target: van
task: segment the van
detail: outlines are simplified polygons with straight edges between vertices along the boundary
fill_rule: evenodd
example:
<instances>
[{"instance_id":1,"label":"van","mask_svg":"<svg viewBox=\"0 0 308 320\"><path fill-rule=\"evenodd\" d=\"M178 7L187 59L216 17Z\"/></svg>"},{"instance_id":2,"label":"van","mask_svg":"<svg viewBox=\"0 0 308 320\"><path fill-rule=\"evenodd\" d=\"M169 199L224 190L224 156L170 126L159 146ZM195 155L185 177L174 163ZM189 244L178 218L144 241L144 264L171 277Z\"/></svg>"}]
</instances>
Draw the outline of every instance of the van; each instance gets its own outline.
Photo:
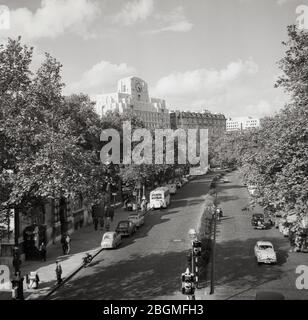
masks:
<instances>
[{"instance_id":1,"label":"van","mask_svg":"<svg viewBox=\"0 0 308 320\"><path fill-rule=\"evenodd\" d=\"M160 187L150 192L150 207L154 209L167 208L167 207L170 203L170 192L168 187Z\"/></svg>"}]
</instances>

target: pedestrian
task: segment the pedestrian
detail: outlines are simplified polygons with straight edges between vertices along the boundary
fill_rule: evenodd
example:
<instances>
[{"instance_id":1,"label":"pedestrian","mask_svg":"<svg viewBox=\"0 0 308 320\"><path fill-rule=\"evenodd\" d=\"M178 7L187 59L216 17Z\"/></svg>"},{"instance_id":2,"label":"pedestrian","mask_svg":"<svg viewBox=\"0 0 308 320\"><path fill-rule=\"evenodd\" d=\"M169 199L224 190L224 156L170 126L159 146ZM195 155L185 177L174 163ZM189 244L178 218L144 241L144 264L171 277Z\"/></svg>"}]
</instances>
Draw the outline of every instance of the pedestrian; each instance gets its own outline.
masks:
<instances>
[{"instance_id":1,"label":"pedestrian","mask_svg":"<svg viewBox=\"0 0 308 320\"><path fill-rule=\"evenodd\" d=\"M113 222L114 216L114 207L110 207L109 211L110 210L109 214L110 213L111 222Z\"/></svg>"},{"instance_id":2,"label":"pedestrian","mask_svg":"<svg viewBox=\"0 0 308 320\"><path fill-rule=\"evenodd\" d=\"M66 254L69 254L71 249L71 247L70 242L71 244L71 239L68 233L65 238L66 248Z\"/></svg>"},{"instance_id":3,"label":"pedestrian","mask_svg":"<svg viewBox=\"0 0 308 320\"><path fill-rule=\"evenodd\" d=\"M65 236L66 235L62 234L61 241L63 253L63 255L65 255L67 251L67 246Z\"/></svg>"},{"instance_id":4,"label":"pedestrian","mask_svg":"<svg viewBox=\"0 0 308 320\"><path fill-rule=\"evenodd\" d=\"M55 271L56 273L57 283L58 285L61 284L62 280L62 268L58 260L56 262L56 267Z\"/></svg>"},{"instance_id":5,"label":"pedestrian","mask_svg":"<svg viewBox=\"0 0 308 320\"><path fill-rule=\"evenodd\" d=\"M109 217L107 217L106 220L106 231L109 231L111 222L111 218Z\"/></svg>"},{"instance_id":6,"label":"pedestrian","mask_svg":"<svg viewBox=\"0 0 308 320\"><path fill-rule=\"evenodd\" d=\"M98 229L98 225L99 221L97 216L94 216L93 218L93 222L95 231L99 230Z\"/></svg>"},{"instance_id":7,"label":"pedestrian","mask_svg":"<svg viewBox=\"0 0 308 320\"><path fill-rule=\"evenodd\" d=\"M102 217L100 217L100 227L102 231L104 227L104 218Z\"/></svg>"},{"instance_id":8,"label":"pedestrian","mask_svg":"<svg viewBox=\"0 0 308 320\"><path fill-rule=\"evenodd\" d=\"M39 248L40 256L41 260L45 262L46 261L46 257L47 251L46 246L44 242L42 242Z\"/></svg>"}]
</instances>

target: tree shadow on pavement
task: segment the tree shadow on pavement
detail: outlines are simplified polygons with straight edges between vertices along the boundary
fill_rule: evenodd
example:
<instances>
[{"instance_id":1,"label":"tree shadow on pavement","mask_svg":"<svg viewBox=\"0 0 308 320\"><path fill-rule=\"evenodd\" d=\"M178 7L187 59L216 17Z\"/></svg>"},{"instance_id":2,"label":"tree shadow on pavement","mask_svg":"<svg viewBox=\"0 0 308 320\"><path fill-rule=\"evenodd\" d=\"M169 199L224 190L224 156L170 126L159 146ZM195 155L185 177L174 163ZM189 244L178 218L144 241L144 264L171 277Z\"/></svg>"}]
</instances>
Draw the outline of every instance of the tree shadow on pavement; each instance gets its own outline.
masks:
<instances>
[{"instance_id":1,"label":"tree shadow on pavement","mask_svg":"<svg viewBox=\"0 0 308 320\"><path fill-rule=\"evenodd\" d=\"M101 265L87 270L88 274L77 279L73 280L66 284L64 288L60 289L56 295L51 297L51 299L65 299L69 300L76 299L113 299L117 300L124 299L140 299L145 300L157 298L166 295L181 294L180 289L181 285L180 278L181 273L185 271L186 261L186 257L185 252L171 252L166 254L162 253L143 256L134 255L133 259L123 261L104 267ZM136 272L136 266L138 266L138 272Z\"/></svg>"}]
</instances>

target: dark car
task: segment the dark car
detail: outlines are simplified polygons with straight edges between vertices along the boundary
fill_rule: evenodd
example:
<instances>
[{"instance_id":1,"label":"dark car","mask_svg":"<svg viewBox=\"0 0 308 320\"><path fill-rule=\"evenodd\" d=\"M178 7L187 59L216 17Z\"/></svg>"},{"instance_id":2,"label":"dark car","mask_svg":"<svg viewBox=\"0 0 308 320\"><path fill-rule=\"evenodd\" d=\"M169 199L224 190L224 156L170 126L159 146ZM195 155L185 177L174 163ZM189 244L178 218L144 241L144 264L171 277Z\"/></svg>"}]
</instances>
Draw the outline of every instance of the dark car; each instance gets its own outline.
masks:
<instances>
[{"instance_id":1,"label":"dark car","mask_svg":"<svg viewBox=\"0 0 308 320\"><path fill-rule=\"evenodd\" d=\"M124 221L120 221L117 226L116 231L117 232L121 235L124 236L131 236L136 230L136 224L129 220L122 220Z\"/></svg>"},{"instance_id":2,"label":"dark car","mask_svg":"<svg viewBox=\"0 0 308 320\"><path fill-rule=\"evenodd\" d=\"M260 221L263 225L265 221L264 220L264 214L258 213L252 215L251 224L253 226L258 226L258 221Z\"/></svg>"}]
</instances>

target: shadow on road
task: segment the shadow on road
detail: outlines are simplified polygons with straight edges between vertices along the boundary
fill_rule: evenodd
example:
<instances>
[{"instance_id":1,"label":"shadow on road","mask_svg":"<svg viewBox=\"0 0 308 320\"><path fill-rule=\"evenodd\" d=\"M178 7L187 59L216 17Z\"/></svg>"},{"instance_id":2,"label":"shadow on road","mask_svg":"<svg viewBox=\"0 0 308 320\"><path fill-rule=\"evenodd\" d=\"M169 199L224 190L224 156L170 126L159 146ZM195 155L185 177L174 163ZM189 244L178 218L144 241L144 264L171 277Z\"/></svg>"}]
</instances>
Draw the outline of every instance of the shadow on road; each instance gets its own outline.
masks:
<instances>
[{"instance_id":1,"label":"shadow on road","mask_svg":"<svg viewBox=\"0 0 308 320\"><path fill-rule=\"evenodd\" d=\"M288 255L288 251L285 249L279 248L279 239L275 238L266 238L264 239L272 242L277 253L277 265L258 265L254 256L254 247L256 243L256 238L248 239L243 241L239 240L226 241L221 243L216 243L216 259L215 282L219 285L227 285L236 289L241 289L242 286L248 282L252 285L257 285L263 282L274 278L279 279L283 272L279 267L287 261Z\"/></svg>"},{"instance_id":2,"label":"shadow on road","mask_svg":"<svg viewBox=\"0 0 308 320\"><path fill-rule=\"evenodd\" d=\"M151 299L164 295L180 294L180 275L183 271L183 266L186 262L186 256L181 252L172 252L164 254L152 254L145 256L141 256L135 255L129 260L118 262L107 267L100 265L91 267L91 274L78 279L70 281L66 286L58 291L57 295L49 299L95 299L114 299L118 300L123 299L140 299L144 300Z\"/></svg>"}]
</instances>

